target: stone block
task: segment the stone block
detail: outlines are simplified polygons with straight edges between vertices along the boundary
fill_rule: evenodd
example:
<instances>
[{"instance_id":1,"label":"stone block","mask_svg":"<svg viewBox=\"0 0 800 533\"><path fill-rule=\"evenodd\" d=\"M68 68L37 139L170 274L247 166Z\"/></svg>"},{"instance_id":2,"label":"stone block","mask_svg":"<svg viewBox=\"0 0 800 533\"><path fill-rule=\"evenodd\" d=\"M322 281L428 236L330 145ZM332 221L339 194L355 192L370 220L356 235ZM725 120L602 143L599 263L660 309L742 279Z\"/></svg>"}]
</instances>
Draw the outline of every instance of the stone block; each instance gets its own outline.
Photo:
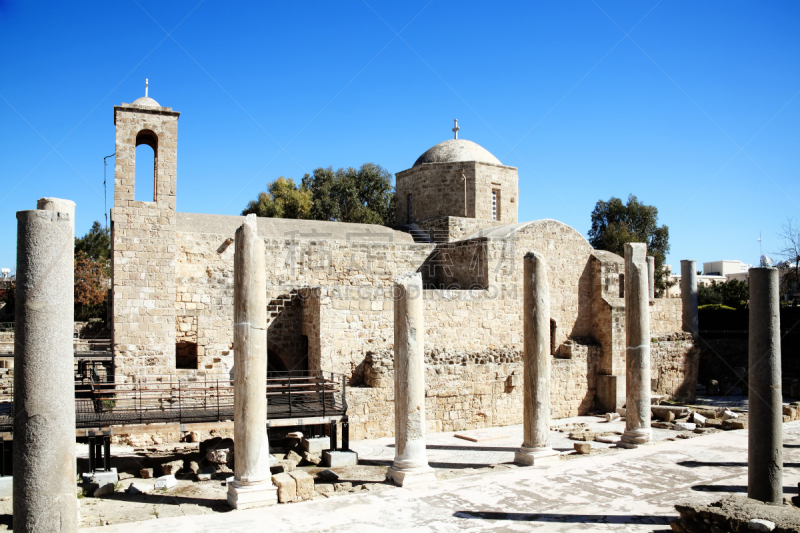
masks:
<instances>
[{"instance_id":1,"label":"stone block","mask_svg":"<svg viewBox=\"0 0 800 533\"><path fill-rule=\"evenodd\" d=\"M312 499L315 493L314 486L314 479L309 474L302 470L296 470L288 474L296 481L296 492L298 500L303 500Z\"/></svg>"},{"instance_id":2,"label":"stone block","mask_svg":"<svg viewBox=\"0 0 800 533\"><path fill-rule=\"evenodd\" d=\"M575 442L574 447L575 451L579 454L589 454L591 451L591 444L588 442Z\"/></svg>"},{"instance_id":3,"label":"stone block","mask_svg":"<svg viewBox=\"0 0 800 533\"><path fill-rule=\"evenodd\" d=\"M157 490L166 490L174 487L177 485L177 481L174 475L165 475L156 479L155 488Z\"/></svg>"},{"instance_id":4,"label":"stone block","mask_svg":"<svg viewBox=\"0 0 800 533\"><path fill-rule=\"evenodd\" d=\"M279 503L286 503L294 501L297 499L297 485L295 479L287 473L281 473L272 476L272 482L277 488L277 495Z\"/></svg>"},{"instance_id":5,"label":"stone block","mask_svg":"<svg viewBox=\"0 0 800 533\"><path fill-rule=\"evenodd\" d=\"M334 486L335 491L340 492L350 491L352 488L352 483L350 482L341 482L339 483L335 483Z\"/></svg>"},{"instance_id":6,"label":"stone block","mask_svg":"<svg viewBox=\"0 0 800 533\"><path fill-rule=\"evenodd\" d=\"M169 475L173 475L177 474L183 467L183 460L177 460L162 464L161 467L162 475L166 476Z\"/></svg>"},{"instance_id":7,"label":"stone block","mask_svg":"<svg viewBox=\"0 0 800 533\"><path fill-rule=\"evenodd\" d=\"M322 452L331 448L330 441L330 437L317 437L313 438L306 438L302 439L302 443L305 450L310 453L315 454L321 454Z\"/></svg>"},{"instance_id":8,"label":"stone block","mask_svg":"<svg viewBox=\"0 0 800 533\"><path fill-rule=\"evenodd\" d=\"M735 419L739 417L739 414L729 410L725 410L723 413L723 420Z\"/></svg>"},{"instance_id":9,"label":"stone block","mask_svg":"<svg viewBox=\"0 0 800 533\"><path fill-rule=\"evenodd\" d=\"M302 457L304 462L308 464L317 465L322 462L322 458L321 458L320 454L308 452L303 452Z\"/></svg>"},{"instance_id":10,"label":"stone block","mask_svg":"<svg viewBox=\"0 0 800 533\"><path fill-rule=\"evenodd\" d=\"M113 468L109 471L98 471L91 473L82 473L81 475L83 483L95 483L102 486L108 483L113 484L120 480L116 468Z\"/></svg>"},{"instance_id":11,"label":"stone block","mask_svg":"<svg viewBox=\"0 0 800 533\"><path fill-rule=\"evenodd\" d=\"M773 522L768 520L758 519L750 519L747 526L748 530L752 531L761 532L770 532L774 530L777 525Z\"/></svg>"},{"instance_id":12,"label":"stone block","mask_svg":"<svg viewBox=\"0 0 800 533\"><path fill-rule=\"evenodd\" d=\"M693 420L696 425L701 428L704 427L707 419L702 415L698 414L700 413L695 412L694 414L693 412Z\"/></svg>"},{"instance_id":13,"label":"stone block","mask_svg":"<svg viewBox=\"0 0 800 533\"><path fill-rule=\"evenodd\" d=\"M678 431L693 431L697 428L695 423L683 422L679 422L681 423L675 423L674 425L674 429Z\"/></svg>"},{"instance_id":14,"label":"stone block","mask_svg":"<svg viewBox=\"0 0 800 533\"><path fill-rule=\"evenodd\" d=\"M213 479L216 473L216 468L212 466L206 466L199 469L196 474L197 481L205 481Z\"/></svg>"},{"instance_id":15,"label":"stone block","mask_svg":"<svg viewBox=\"0 0 800 533\"><path fill-rule=\"evenodd\" d=\"M354 466L358 464L358 454L353 451L325 451L322 455L324 465L330 468L334 468L348 466Z\"/></svg>"},{"instance_id":16,"label":"stone block","mask_svg":"<svg viewBox=\"0 0 800 533\"><path fill-rule=\"evenodd\" d=\"M315 485L315 491L319 494L334 494L334 485L329 483L321 483Z\"/></svg>"},{"instance_id":17,"label":"stone block","mask_svg":"<svg viewBox=\"0 0 800 533\"><path fill-rule=\"evenodd\" d=\"M406 472L394 470L391 467L387 472L386 476L388 480L393 482L397 486L403 487L428 484L436 481L435 471L429 467L416 471Z\"/></svg>"},{"instance_id":18,"label":"stone block","mask_svg":"<svg viewBox=\"0 0 800 533\"><path fill-rule=\"evenodd\" d=\"M114 493L114 483L107 483L102 485L93 492L93 497L98 498L104 497L110 495Z\"/></svg>"}]
</instances>

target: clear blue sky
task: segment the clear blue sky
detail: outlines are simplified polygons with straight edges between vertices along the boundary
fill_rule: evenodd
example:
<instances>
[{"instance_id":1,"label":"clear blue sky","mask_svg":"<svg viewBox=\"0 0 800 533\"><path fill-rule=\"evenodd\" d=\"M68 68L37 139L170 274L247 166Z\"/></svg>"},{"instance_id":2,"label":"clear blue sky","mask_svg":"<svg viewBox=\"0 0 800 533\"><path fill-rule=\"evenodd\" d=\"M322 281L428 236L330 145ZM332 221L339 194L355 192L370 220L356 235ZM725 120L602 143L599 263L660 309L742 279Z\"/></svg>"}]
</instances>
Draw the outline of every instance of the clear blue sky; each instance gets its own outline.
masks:
<instances>
[{"instance_id":1,"label":"clear blue sky","mask_svg":"<svg viewBox=\"0 0 800 533\"><path fill-rule=\"evenodd\" d=\"M758 261L758 231L763 233L765 252L779 248L777 233L788 216L800 217L800 4L796 2L584 1L502 3L453 1L260 3L202 2L0 2L0 266L15 268L16 211L34 208L37 197L56 196L77 202L76 233L82 236L95 220L104 220L103 157L114 152L113 105L143 97L145 77L150 79L150 97L182 113L179 121L178 210L235 215L278 175L298 179L318 166L355 166L374 161L394 173L409 168L424 150L451 137L452 119L459 118L460 136L481 144L506 164L520 168L520 221L553 217L586 234L596 200L632 195L659 208L659 221L669 226L673 269L682 259ZM109 165L108 208L113 202L113 165Z\"/></svg>"}]
</instances>

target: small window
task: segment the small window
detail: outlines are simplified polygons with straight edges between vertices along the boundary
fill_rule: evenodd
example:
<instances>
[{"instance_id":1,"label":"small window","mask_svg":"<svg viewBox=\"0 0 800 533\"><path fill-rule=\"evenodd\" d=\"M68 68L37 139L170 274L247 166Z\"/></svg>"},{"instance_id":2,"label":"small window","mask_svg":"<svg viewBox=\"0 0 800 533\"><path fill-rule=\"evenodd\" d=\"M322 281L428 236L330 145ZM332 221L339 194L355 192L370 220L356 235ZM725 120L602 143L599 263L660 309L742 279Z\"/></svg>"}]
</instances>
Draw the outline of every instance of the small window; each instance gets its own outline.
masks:
<instances>
[{"instance_id":1,"label":"small window","mask_svg":"<svg viewBox=\"0 0 800 533\"><path fill-rule=\"evenodd\" d=\"M198 363L197 344L192 342L176 342L176 369L198 369Z\"/></svg>"},{"instance_id":2,"label":"small window","mask_svg":"<svg viewBox=\"0 0 800 533\"><path fill-rule=\"evenodd\" d=\"M412 223L413 221L413 195L409 193L408 198L408 223Z\"/></svg>"},{"instance_id":3,"label":"small window","mask_svg":"<svg viewBox=\"0 0 800 533\"><path fill-rule=\"evenodd\" d=\"M556 346L557 324L554 319L550 319L550 351L551 355L556 355Z\"/></svg>"},{"instance_id":4,"label":"small window","mask_svg":"<svg viewBox=\"0 0 800 533\"><path fill-rule=\"evenodd\" d=\"M492 192L492 220L496 221L500 220L499 216L500 210L500 191L495 188Z\"/></svg>"},{"instance_id":5,"label":"small window","mask_svg":"<svg viewBox=\"0 0 800 533\"><path fill-rule=\"evenodd\" d=\"M619 282L619 296L620 298L624 298L625 288L625 278L624 280L625 275L622 273L620 273L618 279L619 279L618 284Z\"/></svg>"}]
</instances>

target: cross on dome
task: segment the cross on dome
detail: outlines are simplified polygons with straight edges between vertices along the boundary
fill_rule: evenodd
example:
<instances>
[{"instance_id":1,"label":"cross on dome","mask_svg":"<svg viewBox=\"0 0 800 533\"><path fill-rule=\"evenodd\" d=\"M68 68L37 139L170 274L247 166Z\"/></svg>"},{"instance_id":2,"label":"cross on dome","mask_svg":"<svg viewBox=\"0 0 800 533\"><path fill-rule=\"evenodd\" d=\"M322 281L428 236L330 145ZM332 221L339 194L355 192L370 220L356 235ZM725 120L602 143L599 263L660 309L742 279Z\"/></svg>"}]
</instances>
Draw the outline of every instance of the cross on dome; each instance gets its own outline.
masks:
<instances>
[{"instance_id":1,"label":"cross on dome","mask_svg":"<svg viewBox=\"0 0 800 533\"><path fill-rule=\"evenodd\" d=\"M453 131L455 136L455 137L453 138L458 139L458 132L460 129L458 125L458 119L454 119L454 128L450 131Z\"/></svg>"}]
</instances>

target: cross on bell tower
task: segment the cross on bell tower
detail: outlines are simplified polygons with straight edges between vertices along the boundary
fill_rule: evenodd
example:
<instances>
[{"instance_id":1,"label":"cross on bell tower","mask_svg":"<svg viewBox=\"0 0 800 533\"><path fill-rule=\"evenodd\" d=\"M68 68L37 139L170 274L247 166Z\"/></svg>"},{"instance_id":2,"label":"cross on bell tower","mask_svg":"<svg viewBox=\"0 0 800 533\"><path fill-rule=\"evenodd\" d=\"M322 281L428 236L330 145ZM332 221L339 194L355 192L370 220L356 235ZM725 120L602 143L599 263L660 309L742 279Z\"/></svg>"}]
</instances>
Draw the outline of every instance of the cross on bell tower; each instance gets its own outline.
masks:
<instances>
[{"instance_id":1,"label":"cross on bell tower","mask_svg":"<svg viewBox=\"0 0 800 533\"><path fill-rule=\"evenodd\" d=\"M453 131L455 136L455 137L453 138L458 139L458 132L460 129L458 125L458 119L454 119L454 128L450 131Z\"/></svg>"}]
</instances>

